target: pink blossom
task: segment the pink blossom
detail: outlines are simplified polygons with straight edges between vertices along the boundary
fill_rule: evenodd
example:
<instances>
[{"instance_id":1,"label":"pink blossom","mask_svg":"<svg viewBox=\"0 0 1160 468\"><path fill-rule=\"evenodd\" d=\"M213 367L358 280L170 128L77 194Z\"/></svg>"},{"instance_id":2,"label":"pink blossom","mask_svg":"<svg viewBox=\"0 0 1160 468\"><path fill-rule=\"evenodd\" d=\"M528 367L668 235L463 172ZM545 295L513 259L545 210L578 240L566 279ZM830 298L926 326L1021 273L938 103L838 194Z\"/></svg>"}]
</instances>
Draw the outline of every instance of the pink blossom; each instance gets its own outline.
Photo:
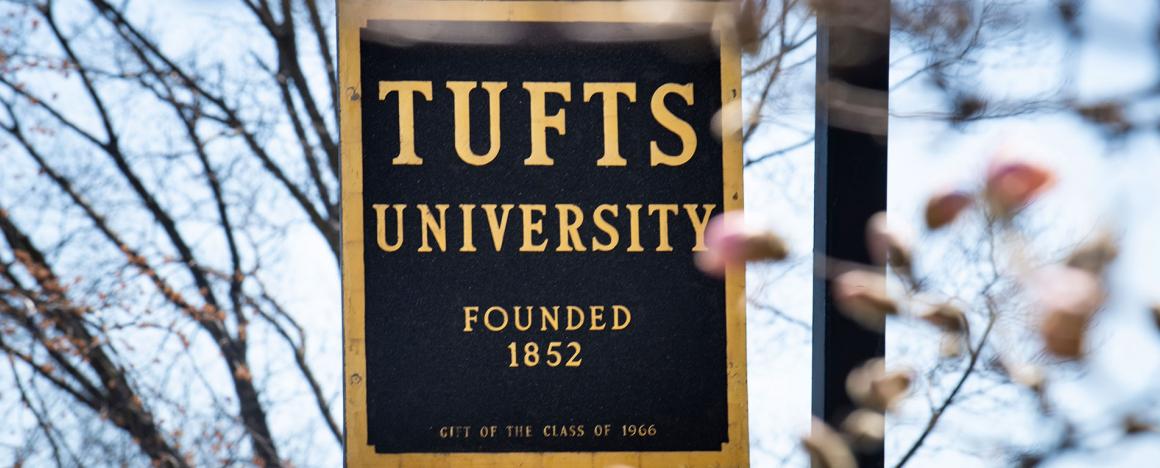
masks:
<instances>
[{"instance_id":1,"label":"pink blossom","mask_svg":"<svg viewBox=\"0 0 1160 468\"><path fill-rule=\"evenodd\" d=\"M992 209L1000 216L1007 217L1015 214L1031 202L1054 183L1055 175L1049 168L1032 162L1024 161L993 161L987 171L985 191L985 196Z\"/></svg>"},{"instance_id":2,"label":"pink blossom","mask_svg":"<svg viewBox=\"0 0 1160 468\"><path fill-rule=\"evenodd\" d=\"M1046 350L1057 357L1072 359L1082 357L1085 338L1091 319L1102 305L1105 295L1099 280L1093 273L1077 268L1056 266L1047 268L1035 274L1030 284L1043 315L1040 325L1040 331Z\"/></svg>"},{"instance_id":3,"label":"pink blossom","mask_svg":"<svg viewBox=\"0 0 1160 468\"><path fill-rule=\"evenodd\" d=\"M697 254L695 260L697 267L708 274L721 277L728 267L741 264L751 260L782 260L788 255L788 249L783 240L772 232L749 229L745 224L743 213L739 211L733 211L716 216L710 221L705 233L705 245L707 250Z\"/></svg>"}]
</instances>

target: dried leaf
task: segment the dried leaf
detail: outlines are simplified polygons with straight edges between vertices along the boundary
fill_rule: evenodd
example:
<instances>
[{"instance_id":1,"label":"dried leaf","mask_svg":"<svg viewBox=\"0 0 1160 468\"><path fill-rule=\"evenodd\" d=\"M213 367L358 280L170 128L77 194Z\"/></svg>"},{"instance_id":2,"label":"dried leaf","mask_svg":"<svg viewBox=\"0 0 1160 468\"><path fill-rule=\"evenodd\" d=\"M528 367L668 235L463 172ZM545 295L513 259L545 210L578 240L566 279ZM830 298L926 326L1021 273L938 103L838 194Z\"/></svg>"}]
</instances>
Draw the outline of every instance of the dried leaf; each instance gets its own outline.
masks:
<instances>
[{"instance_id":1,"label":"dried leaf","mask_svg":"<svg viewBox=\"0 0 1160 468\"><path fill-rule=\"evenodd\" d=\"M1126 435L1134 435L1157 432L1156 426L1140 419L1138 416L1130 415L1123 420L1123 429Z\"/></svg>"},{"instance_id":2,"label":"dried leaf","mask_svg":"<svg viewBox=\"0 0 1160 468\"><path fill-rule=\"evenodd\" d=\"M1040 326L1040 331L1046 350L1057 357L1068 359L1077 359L1082 357L1084 353L1084 346L1086 334L1090 320L1090 315L1082 314L1064 310L1058 310L1047 313Z\"/></svg>"},{"instance_id":3,"label":"dried leaf","mask_svg":"<svg viewBox=\"0 0 1160 468\"><path fill-rule=\"evenodd\" d=\"M746 240L745 246L746 260L751 261L778 261L783 260L788 257L789 251L787 243L779 236L772 232L765 231L752 234Z\"/></svg>"},{"instance_id":4,"label":"dried leaf","mask_svg":"<svg viewBox=\"0 0 1160 468\"><path fill-rule=\"evenodd\" d=\"M956 306L948 303L944 303L931 308L927 310L919 315L920 319L927 322L945 332L959 334L967 333L968 327L968 323L964 312Z\"/></svg>"},{"instance_id":5,"label":"dried leaf","mask_svg":"<svg viewBox=\"0 0 1160 468\"><path fill-rule=\"evenodd\" d=\"M925 221L928 229L937 230L954 222L961 214L974 203L974 197L964 192L956 191L949 191L935 194L928 201L925 210Z\"/></svg>"},{"instance_id":6,"label":"dried leaf","mask_svg":"<svg viewBox=\"0 0 1160 468\"><path fill-rule=\"evenodd\" d=\"M952 359L961 357L964 353L966 346L965 336L960 333L942 333L940 343L940 356L944 359Z\"/></svg>"},{"instance_id":7,"label":"dried leaf","mask_svg":"<svg viewBox=\"0 0 1160 468\"><path fill-rule=\"evenodd\" d=\"M1154 304L1150 309L1151 315L1155 325L1156 325L1157 329L1160 329L1160 304Z\"/></svg>"}]
</instances>

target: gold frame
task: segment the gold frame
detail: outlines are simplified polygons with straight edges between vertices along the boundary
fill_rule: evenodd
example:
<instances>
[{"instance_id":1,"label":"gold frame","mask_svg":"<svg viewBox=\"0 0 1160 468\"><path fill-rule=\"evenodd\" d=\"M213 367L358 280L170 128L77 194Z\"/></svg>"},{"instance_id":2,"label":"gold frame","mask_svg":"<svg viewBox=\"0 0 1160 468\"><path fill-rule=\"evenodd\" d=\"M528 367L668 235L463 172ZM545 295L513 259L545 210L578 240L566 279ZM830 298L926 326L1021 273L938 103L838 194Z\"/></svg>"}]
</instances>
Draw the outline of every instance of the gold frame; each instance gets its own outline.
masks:
<instances>
[{"instance_id":1,"label":"gold frame","mask_svg":"<svg viewBox=\"0 0 1160 468\"><path fill-rule=\"evenodd\" d=\"M366 96L361 89L360 30L371 20L590 22L631 23L680 23L714 18L728 3L710 2L633 1L625 2L589 1L572 2L504 1L339 0L339 82L343 92L340 100L342 171L342 264L343 286L345 461L351 467L602 467L619 464L640 467L743 467L749 464L744 281L744 267L733 268L726 273L728 437L720 452L609 452L377 454L366 442L365 343L364 303L365 297L362 180L362 116L359 96ZM722 128L741 128L740 100L740 55L733 35L720 33L723 116ZM741 141L739 132L727 132L723 138L724 204L727 211L743 208Z\"/></svg>"}]
</instances>

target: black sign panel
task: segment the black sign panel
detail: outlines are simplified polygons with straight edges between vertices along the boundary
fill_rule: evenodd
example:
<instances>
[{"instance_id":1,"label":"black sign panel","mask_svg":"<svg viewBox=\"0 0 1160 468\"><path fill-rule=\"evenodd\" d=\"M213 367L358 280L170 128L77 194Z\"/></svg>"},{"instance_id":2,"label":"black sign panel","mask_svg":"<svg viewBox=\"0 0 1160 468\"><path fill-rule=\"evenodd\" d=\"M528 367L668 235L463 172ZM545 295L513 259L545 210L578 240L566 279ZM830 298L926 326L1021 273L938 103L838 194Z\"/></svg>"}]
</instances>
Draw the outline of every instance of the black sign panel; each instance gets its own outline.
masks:
<instances>
[{"instance_id":1,"label":"black sign panel","mask_svg":"<svg viewBox=\"0 0 1160 468\"><path fill-rule=\"evenodd\" d=\"M707 18L674 25L637 25L620 22L369 20L358 29L358 62L361 159L355 171L361 181L361 212L343 215L361 217L361 258L345 258L361 263L362 307L361 313L363 374L358 376L365 420L365 444L378 454L552 452L720 452L730 441L730 374L745 371L730 367L727 281L704 275L693 266L710 218L739 203L738 192L727 201L726 172L734 170L710 124L724 103L721 47Z\"/></svg>"}]
</instances>

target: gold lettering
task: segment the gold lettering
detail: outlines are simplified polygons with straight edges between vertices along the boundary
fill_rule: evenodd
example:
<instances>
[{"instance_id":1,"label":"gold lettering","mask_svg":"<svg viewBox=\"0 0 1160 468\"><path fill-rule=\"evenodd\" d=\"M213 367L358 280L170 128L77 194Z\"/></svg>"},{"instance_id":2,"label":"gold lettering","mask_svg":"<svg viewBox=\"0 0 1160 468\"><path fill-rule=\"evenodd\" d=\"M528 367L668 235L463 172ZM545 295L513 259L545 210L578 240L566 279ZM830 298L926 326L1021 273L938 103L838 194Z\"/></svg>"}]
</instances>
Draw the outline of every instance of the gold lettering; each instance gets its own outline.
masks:
<instances>
[{"instance_id":1,"label":"gold lettering","mask_svg":"<svg viewBox=\"0 0 1160 468\"><path fill-rule=\"evenodd\" d=\"M520 331L527 331L531 328L532 318L532 307L530 306L524 309L517 305L514 309L514 320L515 328ZM527 321L521 321L521 308L525 312L524 316Z\"/></svg>"},{"instance_id":2,"label":"gold lettering","mask_svg":"<svg viewBox=\"0 0 1160 468\"><path fill-rule=\"evenodd\" d=\"M483 212L495 252L503 251L512 210L519 207L522 222L518 251L526 253L546 252L554 241L554 252L610 252L619 248L631 253L645 252L642 237L647 225L650 235L655 224L657 235L656 252L673 252L673 219L687 213L695 238L692 252L704 252L707 226L718 205L712 204L600 204L590 211L578 204L484 204L462 203L457 205L461 216L454 215L448 220L447 212L451 204L416 204L417 218L419 232L410 234L419 236L418 253L448 252L448 230L463 229L454 233L462 232L462 242L456 236L451 242L460 242L457 252L475 253L481 250L475 239L477 210ZM373 204L376 242L380 252L395 252L403 247L408 204ZM618 222L622 206L627 213L627 245L622 246L621 226ZM545 229L545 223L558 223L559 234ZM549 210L553 210L557 220L550 219ZM461 222L462 226L450 226L449 223ZM586 233L585 229L595 229L596 233ZM394 220L389 219L393 208Z\"/></svg>"},{"instance_id":3,"label":"gold lettering","mask_svg":"<svg viewBox=\"0 0 1160 468\"><path fill-rule=\"evenodd\" d=\"M542 204L520 204L519 206L523 215L523 245L518 249L522 252L544 252L548 243L546 239L536 245L532 236L541 234L543 230L542 223L542 217L546 212L546 205ZM539 213L540 218L533 219L532 213Z\"/></svg>"},{"instance_id":4,"label":"gold lettering","mask_svg":"<svg viewBox=\"0 0 1160 468\"><path fill-rule=\"evenodd\" d=\"M484 324L487 329L493 332L498 332L503 330L507 325L509 320L507 311L500 307L496 306L492 306L485 311L484 316ZM493 325L491 319L493 312L497 312L502 318L500 325Z\"/></svg>"},{"instance_id":5,"label":"gold lettering","mask_svg":"<svg viewBox=\"0 0 1160 468\"><path fill-rule=\"evenodd\" d=\"M632 319L631 312L626 306L620 305L613 305L613 324L610 330L618 331L623 330L628 327Z\"/></svg>"},{"instance_id":6,"label":"gold lettering","mask_svg":"<svg viewBox=\"0 0 1160 468\"><path fill-rule=\"evenodd\" d=\"M549 331L548 323L551 322L551 330L555 331L559 329L559 306L553 306L549 313L549 309L544 306L540 306L541 316L541 331Z\"/></svg>"},{"instance_id":7,"label":"gold lettering","mask_svg":"<svg viewBox=\"0 0 1160 468\"><path fill-rule=\"evenodd\" d=\"M488 92L489 102L489 150L483 154L478 154L472 151L471 145L470 116L470 91L478 87L478 82L460 81L450 81L445 85L453 92L454 102L454 119L455 145L456 151L461 160L473 166L483 166L493 161L498 154L501 142L500 125L500 94L509 85L505 82L483 82L482 87Z\"/></svg>"},{"instance_id":8,"label":"gold lettering","mask_svg":"<svg viewBox=\"0 0 1160 468\"><path fill-rule=\"evenodd\" d=\"M704 210L704 215L698 216L697 212L697 205L693 204L685 204L684 207L689 217L695 233L695 245L692 250L695 252L705 252L707 249L704 243L706 227L713 211L717 205L711 204L700 205Z\"/></svg>"},{"instance_id":9,"label":"gold lettering","mask_svg":"<svg viewBox=\"0 0 1160 468\"><path fill-rule=\"evenodd\" d=\"M648 209L649 215L657 214L659 227L659 242L656 251L661 252L671 252L673 249L669 242L669 215L678 213L679 209L676 204L650 204Z\"/></svg>"},{"instance_id":10,"label":"gold lettering","mask_svg":"<svg viewBox=\"0 0 1160 468\"><path fill-rule=\"evenodd\" d=\"M696 134L689 123L679 118L666 107L664 101L667 94L677 94L690 106L694 104L693 86L691 83L682 85L668 83L659 87L653 95L651 101L651 109L655 120L667 129L677 135L681 141L682 151L676 155L670 155L662 151L655 140L650 143L650 154L651 166L665 165L670 166L680 166L688 162L694 154L697 144Z\"/></svg>"},{"instance_id":11,"label":"gold lettering","mask_svg":"<svg viewBox=\"0 0 1160 468\"><path fill-rule=\"evenodd\" d=\"M441 252L446 252L446 220L445 213L449 205L447 204L439 204L435 205L439 213L439 219L437 222L426 204L421 204L417 206L420 212L421 222L421 245L417 252L433 252L429 244L428 233L431 233L435 239Z\"/></svg>"},{"instance_id":12,"label":"gold lettering","mask_svg":"<svg viewBox=\"0 0 1160 468\"><path fill-rule=\"evenodd\" d=\"M561 136L566 134L564 108L551 115L546 115L546 95L549 93L561 96L564 102L569 102L571 97L571 85L567 82L525 82L522 87L529 92L530 98L531 126L531 155L523 161L525 165L534 166L550 166L555 163L547 153L546 145L547 129L552 128Z\"/></svg>"},{"instance_id":13,"label":"gold lettering","mask_svg":"<svg viewBox=\"0 0 1160 468\"><path fill-rule=\"evenodd\" d=\"M584 311L582 308L575 306L566 306L567 314L567 324L565 330L568 331L574 331L580 329L584 324L585 320Z\"/></svg>"},{"instance_id":14,"label":"gold lettering","mask_svg":"<svg viewBox=\"0 0 1160 468\"><path fill-rule=\"evenodd\" d=\"M638 204L629 204L625 205L629 212L630 218L630 244L626 251L629 252L643 252L644 249L640 243L640 228L639 224L640 212L642 205Z\"/></svg>"},{"instance_id":15,"label":"gold lettering","mask_svg":"<svg viewBox=\"0 0 1160 468\"><path fill-rule=\"evenodd\" d=\"M460 252L476 252L477 250L474 245L473 240L473 224L472 213L475 208L475 204L461 204L460 207L463 213L463 245L460 250Z\"/></svg>"},{"instance_id":16,"label":"gold lettering","mask_svg":"<svg viewBox=\"0 0 1160 468\"><path fill-rule=\"evenodd\" d=\"M400 151L398 155L392 159L392 165L421 165L423 161L416 153L415 149L414 128L414 97L416 93L420 94L428 101L432 101L432 81L379 81L379 101L383 101L392 92L398 92L399 114L399 139Z\"/></svg>"},{"instance_id":17,"label":"gold lettering","mask_svg":"<svg viewBox=\"0 0 1160 468\"><path fill-rule=\"evenodd\" d=\"M597 166L607 167L612 166L626 166L627 162L621 155L619 150L618 95L625 95L630 103L636 101L636 83L585 83L583 88L584 102L589 102L592 97L598 94L602 96L603 114L604 154L596 163Z\"/></svg>"},{"instance_id":18,"label":"gold lettering","mask_svg":"<svg viewBox=\"0 0 1160 468\"><path fill-rule=\"evenodd\" d=\"M600 331L605 329L606 325L604 322L604 315L603 315L605 307L594 305L589 307L590 317L590 330L595 331Z\"/></svg>"},{"instance_id":19,"label":"gold lettering","mask_svg":"<svg viewBox=\"0 0 1160 468\"><path fill-rule=\"evenodd\" d=\"M577 205L571 204L560 204L556 206L559 213L560 236L559 245L556 250L558 252L571 252L575 251L584 252L586 249L580 237L579 229L582 224L584 219L584 215L582 211ZM575 247L571 246L574 242Z\"/></svg>"},{"instance_id":20,"label":"gold lettering","mask_svg":"<svg viewBox=\"0 0 1160 468\"><path fill-rule=\"evenodd\" d=\"M618 216L618 206L610 204L602 204L597 207L593 213L594 221L597 227L607 235L609 239L607 243L599 241L594 236L592 239L592 250L603 252L612 251L617 245L619 241L619 234L615 227L606 220L602 214L610 212L614 218Z\"/></svg>"},{"instance_id":21,"label":"gold lettering","mask_svg":"<svg viewBox=\"0 0 1160 468\"><path fill-rule=\"evenodd\" d=\"M496 252L501 250L509 214L514 206L513 204L502 204L502 213L497 220L496 207L498 206L494 204L484 204L480 206L486 213L489 226L493 242Z\"/></svg>"},{"instance_id":22,"label":"gold lettering","mask_svg":"<svg viewBox=\"0 0 1160 468\"><path fill-rule=\"evenodd\" d=\"M473 332L472 324L477 323L478 319L479 306L464 306L464 321L465 325L463 331L467 333Z\"/></svg>"},{"instance_id":23,"label":"gold lettering","mask_svg":"<svg viewBox=\"0 0 1160 468\"><path fill-rule=\"evenodd\" d=\"M379 248L385 252L395 252L401 247L403 240L403 212L406 205L394 205L396 216L396 234L397 236L395 244L389 244L386 239L385 214L386 210L393 205L385 204L374 204L372 207L376 213L377 235L377 244Z\"/></svg>"}]
</instances>

